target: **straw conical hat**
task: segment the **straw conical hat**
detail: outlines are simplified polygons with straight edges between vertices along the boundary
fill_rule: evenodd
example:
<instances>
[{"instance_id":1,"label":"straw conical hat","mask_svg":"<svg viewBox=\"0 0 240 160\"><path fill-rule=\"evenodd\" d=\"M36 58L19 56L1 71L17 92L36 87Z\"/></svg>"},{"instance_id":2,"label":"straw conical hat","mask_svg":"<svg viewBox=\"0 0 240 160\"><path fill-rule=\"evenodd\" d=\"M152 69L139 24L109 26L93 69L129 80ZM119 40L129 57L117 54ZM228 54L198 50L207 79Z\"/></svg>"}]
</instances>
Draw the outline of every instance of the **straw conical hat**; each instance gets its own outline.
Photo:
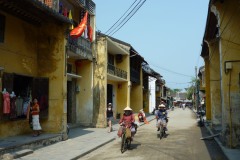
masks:
<instances>
[{"instance_id":1,"label":"straw conical hat","mask_svg":"<svg viewBox=\"0 0 240 160\"><path fill-rule=\"evenodd\" d=\"M124 110L132 110L128 105Z\"/></svg>"},{"instance_id":2,"label":"straw conical hat","mask_svg":"<svg viewBox=\"0 0 240 160\"><path fill-rule=\"evenodd\" d=\"M165 108L165 105L161 104L161 106L160 104L158 108Z\"/></svg>"}]
</instances>

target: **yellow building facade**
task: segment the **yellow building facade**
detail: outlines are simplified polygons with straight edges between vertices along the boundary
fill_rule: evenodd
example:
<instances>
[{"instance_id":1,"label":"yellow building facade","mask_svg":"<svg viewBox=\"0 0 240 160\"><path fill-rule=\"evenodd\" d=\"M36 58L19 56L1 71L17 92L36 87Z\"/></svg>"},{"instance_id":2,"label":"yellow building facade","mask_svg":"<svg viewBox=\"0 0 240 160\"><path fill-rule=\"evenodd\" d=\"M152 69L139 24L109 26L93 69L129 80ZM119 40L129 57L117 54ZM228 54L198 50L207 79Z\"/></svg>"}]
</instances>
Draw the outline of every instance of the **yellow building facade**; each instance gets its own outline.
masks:
<instances>
[{"instance_id":1,"label":"yellow building facade","mask_svg":"<svg viewBox=\"0 0 240 160\"><path fill-rule=\"evenodd\" d=\"M67 56L67 100L68 98L67 105L67 122L70 127L78 125L79 126L92 126L93 124L93 74L94 54L95 52L93 51L95 38L95 5L91 0L86 0L85 4L91 5L91 7L87 8L83 5L77 5L71 1L67 2L67 6L72 9L72 19L75 24L75 28L81 22L86 12L88 13L87 26L91 26L92 30L92 40L89 35L86 31L80 36L78 38L72 37L68 34L67 37L67 42L66 46L67 48L66 52Z\"/></svg>"},{"instance_id":2,"label":"yellow building facade","mask_svg":"<svg viewBox=\"0 0 240 160\"><path fill-rule=\"evenodd\" d=\"M1 93L0 124L0 137L5 137L28 133L32 132L26 119L26 102L33 98L37 98L41 109L40 116L40 122L44 132L53 132L64 133L66 128L66 113L64 105L66 101L66 86L64 82L67 80L65 69L65 44L66 42L64 32L70 22L68 18L63 16L52 10L51 11L44 5L37 1L33 2L22 1L20 2L10 4L10 8L7 8L8 2L0 5L6 6L5 10L0 10L1 24L0 61L1 83L1 91L5 90L11 94L14 92L16 99L12 98L10 102L11 108L9 113L4 111L4 108L8 106ZM11 8L22 10L16 17ZM31 6L33 9L30 13L25 6ZM50 18L48 20L43 19L43 15Z\"/></svg>"},{"instance_id":3,"label":"yellow building facade","mask_svg":"<svg viewBox=\"0 0 240 160\"><path fill-rule=\"evenodd\" d=\"M211 119L213 125L219 125L221 130L223 143L232 148L240 147L239 132L240 134L240 124L239 120L240 116L240 85L239 81L240 65L239 43L240 39L239 32L239 9L237 0L227 1L210 1L208 17L204 38L204 40L207 44L207 49L203 49L202 55L205 59L205 64L209 70L209 76L206 76L206 80L210 79L209 80L206 87L206 92L210 93L211 113Z\"/></svg>"},{"instance_id":4,"label":"yellow building facade","mask_svg":"<svg viewBox=\"0 0 240 160\"><path fill-rule=\"evenodd\" d=\"M96 54L96 62L94 68L94 120L96 127L105 127L107 123L106 124L106 119L105 115L106 109L108 103L112 103L114 112L114 114L116 117L123 114L123 110L126 106L130 106L130 91L131 87L130 76L130 66L129 51L122 47L117 43L112 40L108 37L104 35L97 35Z\"/></svg>"},{"instance_id":5,"label":"yellow building facade","mask_svg":"<svg viewBox=\"0 0 240 160\"><path fill-rule=\"evenodd\" d=\"M40 1L17 1L13 3L7 2L0 2L4 6L0 12L0 82L0 87L1 91L5 90L10 93L15 92L16 98L16 103L15 110L11 108L10 113L4 113L5 102L1 93L0 106L0 137L5 137L23 134L27 134L32 131L26 118L26 109L30 100L37 97L40 108L40 121L43 132L54 133L62 133L63 139L67 139L66 129L67 123L85 125L90 127L93 123L93 54L92 50L93 46L91 42L95 40L95 4L91 1L87 0L79 2L69 0L55 0L51 3L45 4ZM87 21L87 25L92 27L92 38L90 42L89 34L85 33L75 40L69 36L70 31L80 23L84 14L87 10L89 14ZM16 9L19 10L19 15L15 14ZM30 11L28 7L34 8ZM11 107L13 102L11 98Z\"/></svg>"}]
</instances>

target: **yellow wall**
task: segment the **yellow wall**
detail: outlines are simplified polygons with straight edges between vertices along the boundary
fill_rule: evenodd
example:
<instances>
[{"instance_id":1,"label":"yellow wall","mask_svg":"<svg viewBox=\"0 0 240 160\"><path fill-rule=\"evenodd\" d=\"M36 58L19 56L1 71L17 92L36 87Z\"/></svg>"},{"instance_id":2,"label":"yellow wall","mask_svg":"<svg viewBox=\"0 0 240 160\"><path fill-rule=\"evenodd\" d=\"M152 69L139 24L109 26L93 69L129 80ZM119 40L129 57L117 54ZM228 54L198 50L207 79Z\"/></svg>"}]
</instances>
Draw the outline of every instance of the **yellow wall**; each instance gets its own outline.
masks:
<instances>
[{"instance_id":1,"label":"yellow wall","mask_svg":"<svg viewBox=\"0 0 240 160\"><path fill-rule=\"evenodd\" d=\"M66 97L66 87L65 83L66 79L64 75L65 68L64 64L65 60L64 51L65 47L64 36L64 26L57 26L54 24L45 24L41 27L37 27L27 23L2 12L0 13L6 15L5 36L4 44L0 44L0 66L5 68L4 72L15 73L37 77L49 77L49 119L42 121L40 120L44 132L62 132L65 128L64 123L66 120L66 115L63 108ZM27 121L24 118L23 120L0 122L0 137L6 137L31 132Z\"/></svg>"},{"instance_id":2,"label":"yellow wall","mask_svg":"<svg viewBox=\"0 0 240 160\"><path fill-rule=\"evenodd\" d=\"M106 125L106 121L105 114L107 102L106 103L107 95L107 58L106 60L107 54L107 43L106 38L102 37L100 39L99 37L96 43L96 46L94 46L96 49L96 63L94 63L94 74L93 93L93 103L94 107L93 116L93 125L97 127L105 127Z\"/></svg>"},{"instance_id":3,"label":"yellow wall","mask_svg":"<svg viewBox=\"0 0 240 160\"><path fill-rule=\"evenodd\" d=\"M145 113L149 113L150 112L149 109L149 92L147 91L143 91L143 108Z\"/></svg>"},{"instance_id":4,"label":"yellow wall","mask_svg":"<svg viewBox=\"0 0 240 160\"><path fill-rule=\"evenodd\" d=\"M143 90L142 86L143 88L142 75L142 69L140 66L140 84L134 85L132 85L130 97L130 101L131 107L133 110L133 112L138 113L140 109L143 109Z\"/></svg>"},{"instance_id":5,"label":"yellow wall","mask_svg":"<svg viewBox=\"0 0 240 160\"><path fill-rule=\"evenodd\" d=\"M121 86L117 91L117 102L116 100L117 104L117 113L121 113L121 117L123 113L123 109L128 105L128 94L127 94L129 87L127 82L123 82L122 84L121 82Z\"/></svg>"},{"instance_id":6,"label":"yellow wall","mask_svg":"<svg viewBox=\"0 0 240 160\"><path fill-rule=\"evenodd\" d=\"M217 9L220 15L220 22L221 26L220 27L221 39L220 44L221 49L220 51L222 70L221 68L222 77L223 111L223 139L229 147L240 147L240 138L239 140L240 132L240 121L239 123L240 115L240 79L240 61L239 63L240 57L240 33L239 28L240 22L239 11L240 13L239 6L239 1L235 0L230 1L226 1L222 4L220 3L216 3ZM225 63L223 63L227 61L236 61L231 63L233 68L225 74Z\"/></svg>"},{"instance_id":7,"label":"yellow wall","mask_svg":"<svg viewBox=\"0 0 240 160\"><path fill-rule=\"evenodd\" d=\"M209 64L210 68L210 86L211 86L210 90L212 114L212 126L215 127L219 127L221 124L222 113L221 100L221 91L220 76L220 72L219 67L220 69L219 54L219 46L217 42L213 43L209 46L209 54L210 60Z\"/></svg>"},{"instance_id":8,"label":"yellow wall","mask_svg":"<svg viewBox=\"0 0 240 160\"><path fill-rule=\"evenodd\" d=\"M78 69L78 75L82 76L83 77L77 80L77 84L80 88L80 92L77 95L77 104L76 102L77 108L77 123L82 124L80 125L88 126L92 124L93 114L93 90L92 86L93 78L92 70L93 70L91 61L90 61L85 60L81 61L77 67Z\"/></svg>"},{"instance_id":9,"label":"yellow wall","mask_svg":"<svg viewBox=\"0 0 240 160\"><path fill-rule=\"evenodd\" d=\"M206 88L205 86L206 91L205 89L206 97L206 118L207 120L211 120L211 116L212 116L211 112L212 108L211 110L211 105L210 90L210 74L209 69L210 71L209 66L209 62L208 58L210 57L208 57L204 59L205 61L205 82Z\"/></svg>"}]
</instances>

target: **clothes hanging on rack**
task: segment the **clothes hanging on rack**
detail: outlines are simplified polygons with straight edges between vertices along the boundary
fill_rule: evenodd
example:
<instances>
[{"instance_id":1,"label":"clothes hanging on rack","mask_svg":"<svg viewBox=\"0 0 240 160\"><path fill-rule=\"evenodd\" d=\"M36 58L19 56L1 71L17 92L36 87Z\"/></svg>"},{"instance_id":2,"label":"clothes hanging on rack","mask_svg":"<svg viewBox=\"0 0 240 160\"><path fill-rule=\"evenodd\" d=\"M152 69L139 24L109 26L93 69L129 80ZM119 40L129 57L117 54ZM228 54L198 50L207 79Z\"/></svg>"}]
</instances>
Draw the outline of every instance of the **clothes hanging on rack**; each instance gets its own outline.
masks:
<instances>
[{"instance_id":1,"label":"clothes hanging on rack","mask_svg":"<svg viewBox=\"0 0 240 160\"><path fill-rule=\"evenodd\" d=\"M12 119L17 118L16 104L16 96L14 96L10 98L10 118Z\"/></svg>"},{"instance_id":2,"label":"clothes hanging on rack","mask_svg":"<svg viewBox=\"0 0 240 160\"><path fill-rule=\"evenodd\" d=\"M16 106L17 116L22 116L23 110L23 98L19 97L16 99Z\"/></svg>"},{"instance_id":3,"label":"clothes hanging on rack","mask_svg":"<svg viewBox=\"0 0 240 160\"><path fill-rule=\"evenodd\" d=\"M3 114L9 114L10 112L10 94L8 92L4 92L6 93L3 93L3 100L4 98L3 102L4 100L3 105Z\"/></svg>"}]
</instances>

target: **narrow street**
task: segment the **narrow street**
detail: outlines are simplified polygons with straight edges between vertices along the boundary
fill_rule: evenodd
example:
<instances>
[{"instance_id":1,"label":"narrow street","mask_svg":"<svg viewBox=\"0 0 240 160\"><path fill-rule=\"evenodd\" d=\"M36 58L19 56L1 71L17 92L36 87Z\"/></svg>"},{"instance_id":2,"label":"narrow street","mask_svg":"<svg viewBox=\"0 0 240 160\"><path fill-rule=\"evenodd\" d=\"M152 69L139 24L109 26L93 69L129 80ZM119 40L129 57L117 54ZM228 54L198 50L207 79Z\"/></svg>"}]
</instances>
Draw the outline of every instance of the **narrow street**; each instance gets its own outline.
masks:
<instances>
[{"instance_id":1,"label":"narrow street","mask_svg":"<svg viewBox=\"0 0 240 160\"><path fill-rule=\"evenodd\" d=\"M188 159L191 160L208 160L212 159L217 160L223 160L227 159L222 152L220 148L214 140L200 140L200 138L208 135L206 128L201 128L197 126L197 122L195 114L191 110L187 109L183 110L178 108L173 111L170 111L169 116L168 133L167 137L161 140L157 136L157 131L155 127L155 120L151 121L150 124L141 126L135 136L130 150L128 150L122 154L120 151L120 143L121 139L119 138L112 142L79 159L89 160L102 159L139 159L147 159L151 160L156 159L160 159L173 160L171 159L184 160Z\"/></svg>"}]
</instances>

